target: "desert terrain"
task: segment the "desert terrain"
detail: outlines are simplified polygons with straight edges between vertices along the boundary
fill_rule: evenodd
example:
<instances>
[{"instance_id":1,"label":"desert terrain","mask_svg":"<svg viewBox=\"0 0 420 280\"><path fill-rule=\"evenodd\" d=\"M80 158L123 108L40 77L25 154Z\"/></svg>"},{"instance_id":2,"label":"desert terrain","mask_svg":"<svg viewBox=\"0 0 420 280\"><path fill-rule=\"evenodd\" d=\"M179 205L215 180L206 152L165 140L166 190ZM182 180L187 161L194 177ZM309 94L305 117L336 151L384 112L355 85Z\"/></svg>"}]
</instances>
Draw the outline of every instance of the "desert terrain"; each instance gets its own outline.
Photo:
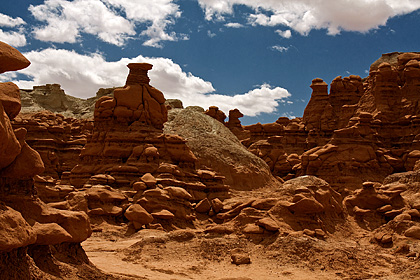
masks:
<instances>
[{"instance_id":1,"label":"desert terrain","mask_svg":"<svg viewBox=\"0 0 420 280\"><path fill-rule=\"evenodd\" d=\"M31 89L19 89L13 82L0 83L0 279L148 279L153 280L194 279L235 280L287 279L420 279L420 94L420 53L384 53L372 66L367 77L352 76L335 78L330 85L316 77L307 83L313 91L302 118L279 117L275 123L241 125L242 113L233 107L227 115L214 105L206 109L196 106L184 107L181 100L166 99L164 93L152 86L147 73L154 66L147 63L130 63L126 86L99 90L94 98L84 100L67 96L58 84L39 85ZM22 69L31 64L18 50L0 41L0 73Z\"/></svg>"}]
</instances>

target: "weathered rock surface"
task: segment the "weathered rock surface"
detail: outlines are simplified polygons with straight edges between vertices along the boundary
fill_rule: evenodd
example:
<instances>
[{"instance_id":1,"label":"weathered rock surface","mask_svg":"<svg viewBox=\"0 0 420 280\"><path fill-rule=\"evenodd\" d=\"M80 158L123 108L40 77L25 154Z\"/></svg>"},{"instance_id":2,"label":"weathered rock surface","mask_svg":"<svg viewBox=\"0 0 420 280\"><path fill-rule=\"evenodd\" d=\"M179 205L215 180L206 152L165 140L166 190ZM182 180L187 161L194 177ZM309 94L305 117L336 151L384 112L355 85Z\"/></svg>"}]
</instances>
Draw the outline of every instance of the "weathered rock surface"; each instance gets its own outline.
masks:
<instances>
[{"instance_id":1,"label":"weathered rock surface","mask_svg":"<svg viewBox=\"0 0 420 280\"><path fill-rule=\"evenodd\" d=\"M14 48L3 42L0 42L0 73L3 73L7 71L15 71L26 68L30 65L30 63L19 51Z\"/></svg>"},{"instance_id":2,"label":"weathered rock surface","mask_svg":"<svg viewBox=\"0 0 420 280\"><path fill-rule=\"evenodd\" d=\"M108 227L114 226L125 235L141 230L133 236L152 234L132 246L130 252L144 253L143 249L156 243L155 249L194 239L203 242L195 247L214 250L214 255L225 254L236 264L259 265L262 259L252 257L244 250L232 251L246 239L262 249L287 248L294 264L297 258L306 262L310 259L320 267L319 252L325 252L324 262L335 266L348 261L358 265L375 258L392 260L403 251L411 261L418 257L418 240L420 236L420 187L419 105L420 54L415 53L395 53L384 56L372 65L369 77L362 79L358 76L338 77L332 81L329 93L327 84L319 78L312 80L313 93L303 117L290 120L281 116L275 123L242 126L239 119L243 115L237 110L230 110L228 122L225 114L215 106L206 111L198 107L182 108L182 103L175 100L166 101L162 93L150 86L147 72L152 66L148 64L131 64L126 86L101 97L95 102L94 125L46 112L29 117L17 116L12 127L8 121L19 112L19 104L15 89L5 90L0 105L2 111L0 153L9 148L11 152L2 154L7 161L0 169L0 199L7 207L0 203L0 224L12 227L11 216L16 224L13 238L0 229L0 249L11 254L27 245L31 254L44 246L59 246L78 243L90 235L89 218L93 223L95 231L109 237ZM39 159L24 141L25 137L40 153L49 176L35 177L35 190L31 177L41 171ZM234 239L235 245L224 251L214 242L218 237L227 242ZM69 173L69 166L75 164L67 149L81 154L77 164ZM357 275L353 278L384 277L382 265L379 274ZM374 251L379 247L386 248L384 256ZM374 256L359 258L365 250ZM230 199L225 182L232 186ZM338 244L351 248L344 252ZM166 235L163 230L174 231ZM126 256L133 259L139 256Z\"/></svg>"},{"instance_id":3,"label":"weathered rock surface","mask_svg":"<svg viewBox=\"0 0 420 280\"><path fill-rule=\"evenodd\" d=\"M93 128L93 121L84 120L80 120L72 118L67 118L62 115L48 111L41 111L41 112L30 114L21 114L12 121L12 125L14 129L24 128L27 132L26 142L39 153L46 169L43 175L51 176L57 179L61 178L63 173L71 171L77 163L79 154L86 143L86 138L90 135Z\"/></svg>"},{"instance_id":4,"label":"weathered rock surface","mask_svg":"<svg viewBox=\"0 0 420 280\"><path fill-rule=\"evenodd\" d=\"M42 250L45 255L52 245L57 245L65 242L79 245L79 243L87 239L91 233L90 223L87 215L83 212L65 211L49 207L37 198L33 177L44 172L44 165L38 152L31 148L25 141L27 130L21 127L13 130L10 121L20 112L20 97L16 86L11 83L1 83L0 88L0 121L1 137L0 154L1 158L0 171L0 238L1 278L8 279L29 279L29 274L32 274L31 279L37 278L50 279L36 267L38 255L33 255L32 263L27 256L27 250ZM0 57L1 71L16 70L26 67L30 64L18 51L5 44L0 42ZM15 265L23 268L15 271ZM57 276L62 272L56 272ZM41 248L37 246L46 246Z\"/></svg>"},{"instance_id":5,"label":"weathered rock surface","mask_svg":"<svg viewBox=\"0 0 420 280\"><path fill-rule=\"evenodd\" d=\"M71 96L66 94L59 84L48 84L40 86L34 86L33 89L21 89L20 92L22 107L21 113L26 114L32 114L44 111L49 111L64 116L64 118L89 119L93 118L95 104L98 99L104 96L111 96L115 88L104 88L99 89L95 96L87 99L83 99Z\"/></svg>"},{"instance_id":6,"label":"weathered rock surface","mask_svg":"<svg viewBox=\"0 0 420 280\"><path fill-rule=\"evenodd\" d=\"M367 180L382 182L386 176L393 173L413 170L420 157L418 141L420 131L418 123L419 114L420 58L420 53L392 53L384 55L371 66L369 76L364 79L354 75L344 78L339 76L333 80L328 93L328 84L319 78L313 80L311 86L313 93L302 118L293 119L279 118L275 123L241 126L239 119L241 115L239 111L232 112L232 119L225 124L252 153L264 159L274 175L286 180L299 175L315 175L327 180L336 189L342 191L346 188L355 189ZM217 119L218 109L212 108L206 113Z\"/></svg>"},{"instance_id":7,"label":"weathered rock surface","mask_svg":"<svg viewBox=\"0 0 420 280\"><path fill-rule=\"evenodd\" d=\"M158 184L164 187L169 186L183 187L197 200L207 196L227 196L227 187L222 183L223 178L214 173L210 176L201 176L195 166L197 159L182 137L175 135L163 134L163 124L167 119L167 112L163 93L149 85L149 79L146 72L153 67L149 64L129 64L130 71L125 87L114 90L114 97L104 96L97 101L95 109L95 119L93 133L87 139L87 143L81 152L79 164L71 170L70 182L77 187L82 187L93 176L100 174L110 175L116 180L110 185L119 188L123 187L130 188L134 186L139 190L143 188L139 182L143 182L149 188Z\"/></svg>"},{"instance_id":8,"label":"weathered rock surface","mask_svg":"<svg viewBox=\"0 0 420 280\"><path fill-rule=\"evenodd\" d=\"M27 246L36 242L36 235L33 228L27 223L20 213L5 205L1 203L0 208L0 223L1 227L0 234L0 251L8 252L14 249Z\"/></svg>"},{"instance_id":9,"label":"weathered rock surface","mask_svg":"<svg viewBox=\"0 0 420 280\"><path fill-rule=\"evenodd\" d=\"M219 121L197 110L193 107L189 107L185 109L173 109L169 111L169 120L165 125L164 132L167 134L176 134L181 136L187 140L187 144L196 156L201 167L214 169L226 178L225 182L233 188L240 190L254 189L268 185L275 185L277 182L270 173L269 169L265 162L248 151L245 148L231 132Z\"/></svg>"}]
</instances>

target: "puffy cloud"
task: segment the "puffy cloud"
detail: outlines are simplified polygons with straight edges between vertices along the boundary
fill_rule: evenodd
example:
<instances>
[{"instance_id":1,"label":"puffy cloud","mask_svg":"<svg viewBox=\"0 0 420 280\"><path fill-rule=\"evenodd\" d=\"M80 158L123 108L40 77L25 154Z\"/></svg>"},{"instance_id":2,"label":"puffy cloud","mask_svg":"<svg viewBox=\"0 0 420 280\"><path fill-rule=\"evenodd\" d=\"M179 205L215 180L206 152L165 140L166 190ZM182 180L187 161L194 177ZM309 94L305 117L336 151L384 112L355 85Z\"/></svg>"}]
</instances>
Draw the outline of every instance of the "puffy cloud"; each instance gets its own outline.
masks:
<instances>
[{"instance_id":1,"label":"puffy cloud","mask_svg":"<svg viewBox=\"0 0 420 280\"><path fill-rule=\"evenodd\" d=\"M0 41L4 42L12 46L17 47L25 46L27 42L26 41L26 36L20 32L11 31L7 32L4 31L0 29Z\"/></svg>"},{"instance_id":2,"label":"puffy cloud","mask_svg":"<svg viewBox=\"0 0 420 280\"><path fill-rule=\"evenodd\" d=\"M0 13L0 27L4 27L8 29L10 29L6 31L0 28L0 41L2 41L12 46L17 47L25 46L27 42L26 41L26 36L24 35L24 31L22 27L19 26L21 26L26 24L26 23L21 17L13 18L7 15ZM19 31L10 30L15 28Z\"/></svg>"},{"instance_id":3,"label":"puffy cloud","mask_svg":"<svg viewBox=\"0 0 420 280\"><path fill-rule=\"evenodd\" d=\"M76 43L83 33L98 36L102 41L119 46L123 46L127 39L133 37L136 33L135 28L142 24L148 25L140 34L147 38L143 45L155 47L161 47L160 41L175 41L179 39L174 32L167 33L166 30L169 25L174 24L174 19L180 16L179 6L172 3L172 0L157 0L153 1L143 0L76 0L72 1L62 0L46 0L43 4L35 6L30 4L29 10L38 21L46 22L46 25L35 27L33 32L36 38L43 41Z\"/></svg>"},{"instance_id":4,"label":"puffy cloud","mask_svg":"<svg viewBox=\"0 0 420 280\"><path fill-rule=\"evenodd\" d=\"M7 15L0 13L0 26L9 27L14 27L26 24L24 20L23 19L19 17L15 18L13 18Z\"/></svg>"},{"instance_id":5,"label":"puffy cloud","mask_svg":"<svg viewBox=\"0 0 420 280\"><path fill-rule=\"evenodd\" d=\"M277 51L281 52L285 52L289 50L289 47L279 46L280 45L275 45L271 47L271 49Z\"/></svg>"},{"instance_id":6,"label":"puffy cloud","mask_svg":"<svg viewBox=\"0 0 420 280\"><path fill-rule=\"evenodd\" d=\"M266 26L273 26L284 25L298 32L303 35L307 35L312 29L327 29L329 34L333 35L338 33L342 30L365 32L386 24L387 20L392 17L412 12L416 10L420 9L420 1L416 0L356 0L352 1L344 0L328 0L322 1L300 0L285 0L281 1L275 0L198 0L201 6L205 11L206 19L210 20L214 18L218 18L233 14L233 5L245 5L255 10L254 13L250 14L248 19L250 24Z\"/></svg>"},{"instance_id":7,"label":"puffy cloud","mask_svg":"<svg viewBox=\"0 0 420 280\"><path fill-rule=\"evenodd\" d=\"M198 0L198 2L202 8L205 12L205 16L206 20L222 20L224 19L222 15L223 14L232 14L233 12L231 1L227 0Z\"/></svg>"},{"instance_id":8,"label":"puffy cloud","mask_svg":"<svg viewBox=\"0 0 420 280\"><path fill-rule=\"evenodd\" d=\"M96 0L76 0L71 2L63 0L46 0L43 4L36 6L30 5L29 9L32 14L37 20L46 22L47 26L37 27L34 30L35 37L40 40L45 41L64 43L64 42L75 43L80 36L80 32L98 36L102 41L120 46L123 45L128 35L135 35L134 26L131 22L111 11L103 2Z\"/></svg>"},{"instance_id":9,"label":"puffy cloud","mask_svg":"<svg viewBox=\"0 0 420 280\"><path fill-rule=\"evenodd\" d=\"M168 33L166 30L169 25L175 24L175 18L179 18L181 15L178 5L174 4L172 0L156 0L152 1L148 0L103 0L107 3L115 7L123 9L126 15L127 19L131 20L134 22L144 23L151 22L152 24L145 30L141 34L150 38L143 44L147 46L161 47L161 41L171 41L184 40L188 39L186 36L179 38L175 32Z\"/></svg>"},{"instance_id":10,"label":"puffy cloud","mask_svg":"<svg viewBox=\"0 0 420 280\"><path fill-rule=\"evenodd\" d=\"M225 24L226 27L235 28L241 28L245 26L239 23L234 22L236 23L231 22L233 23L229 23Z\"/></svg>"},{"instance_id":11,"label":"puffy cloud","mask_svg":"<svg viewBox=\"0 0 420 280\"><path fill-rule=\"evenodd\" d=\"M284 102L285 99L291 96L289 92L284 88L278 87L272 88L269 84L264 84L257 88L252 90L244 94L239 94L231 96L228 95L212 94L201 96L194 96L193 101L197 104L205 108L214 105L220 107L218 108L227 113L230 110L236 108L240 110L244 115L251 116L255 116L261 113L271 113L275 111L280 102ZM184 102L187 106L190 101L188 102Z\"/></svg>"},{"instance_id":12,"label":"puffy cloud","mask_svg":"<svg viewBox=\"0 0 420 280\"><path fill-rule=\"evenodd\" d=\"M214 94L215 90L211 83L189 73L184 72L181 67L170 59L159 57L145 57L140 55L134 58L123 58L118 61L108 62L99 54L83 55L75 52L61 49L53 49L49 48L41 51L32 51L23 54L32 62L29 67L18 72L27 76L29 80L18 79L17 72L11 72L0 75L0 81L8 81L13 80L21 88L31 88L35 85L40 85L50 83L60 83L67 94L78 97L87 98L94 96L99 88L106 87L123 86L128 73L127 63L136 62L145 62L153 64L153 68L149 73L151 84L162 91L166 98L172 98L181 99L185 106L196 105L206 108L214 104L225 111L236 108L242 111L245 115L254 116L263 112L269 113L274 111L281 101L290 96L287 90L279 87L274 88L265 84L244 94L238 94L233 96Z\"/></svg>"},{"instance_id":13,"label":"puffy cloud","mask_svg":"<svg viewBox=\"0 0 420 280\"><path fill-rule=\"evenodd\" d=\"M274 31L282 37L288 39L289 37L290 39L292 35L290 30L284 30L286 31L279 30Z\"/></svg>"}]
</instances>

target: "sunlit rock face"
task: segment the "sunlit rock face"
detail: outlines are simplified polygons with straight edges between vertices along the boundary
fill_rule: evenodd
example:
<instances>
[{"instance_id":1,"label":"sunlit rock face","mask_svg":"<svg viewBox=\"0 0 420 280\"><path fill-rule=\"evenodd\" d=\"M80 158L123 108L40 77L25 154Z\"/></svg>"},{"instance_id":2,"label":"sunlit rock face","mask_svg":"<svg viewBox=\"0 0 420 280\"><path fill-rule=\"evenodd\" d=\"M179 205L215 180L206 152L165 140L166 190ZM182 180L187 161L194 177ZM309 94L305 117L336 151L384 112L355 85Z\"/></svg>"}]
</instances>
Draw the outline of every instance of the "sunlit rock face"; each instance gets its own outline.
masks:
<instances>
[{"instance_id":1,"label":"sunlit rock face","mask_svg":"<svg viewBox=\"0 0 420 280\"><path fill-rule=\"evenodd\" d=\"M370 68L369 76L363 79L355 75L344 77L338 76L329 85L318 77L311 82L312 94L302 118L289 119L284 117L279 118L275 123L242 126L239 120L241 113L232 110L226 125L251 152L265 160L274 175L285 180L301 175L316 175L326 180L335 187L343 189L347 187L352 189L358 186L365 180L381 181L391 173L413 170L420 157L420 148L419 144L420 134L419 122L420 114L419 102L420 96L420 53L398 53L383 54ZM213 109L207 112L217 119L217 110Z\"/></svg>"},{"instance_id":2,"label":"sunlit rock face","mask_svg":"<svg viewBox=\"0 0 420 280\"><path fill-rule=\"evenodd\" d=\"M32 272L36 271L37 275L41 276L44 274L36 267L38 255L33 255L31 261L27 254L28 250L39 250L47 254L51 246L66 243L73 248L80 248L80 243L88 238L92 232L87 214L83 212L54 209L43 202L38 198L35 187L33 177L44 172L45 168L40 154L29 146L26 141L27 130L23 127L12 129L11 121L19 114L21 108L20 93L17 86L10 82L0 84L0 252L2 276L5 279L29 279ZM5 44L0 42L0 72L19 70L28 66L29 62L15 49Z\"/></svg>"},{"instance_id":3,"label":"sunlit rock face","mask_svg":"<svg viewBox=\"0 0 420 280\"><path fill-rule=\"evenodd\" d=\"M199 200L208 196L215 197L225 197L228 189L223 183L223 178L210 171L211 176L203 176L196 168L196 157L186 144L185 140L177 135L163 134L163 125L167 120L168 115L163 93L149 85L148 70L152 69L152 65L145 63L132 63L127 66L130 70L125 86L114 90L113 97L105 96L96 101L94 116L94 126L92 135L87 138L87 143L80 154L79 164L75 166L71 172L70 179L71 184L77 187L81 187L88 182L91 177L100 174L111 175L115 180L111 185L117 188L131 188L143 175L150 173L161 186L174 186L181 187L190 192L194 199Z\"/></svg>"}]
</instances>

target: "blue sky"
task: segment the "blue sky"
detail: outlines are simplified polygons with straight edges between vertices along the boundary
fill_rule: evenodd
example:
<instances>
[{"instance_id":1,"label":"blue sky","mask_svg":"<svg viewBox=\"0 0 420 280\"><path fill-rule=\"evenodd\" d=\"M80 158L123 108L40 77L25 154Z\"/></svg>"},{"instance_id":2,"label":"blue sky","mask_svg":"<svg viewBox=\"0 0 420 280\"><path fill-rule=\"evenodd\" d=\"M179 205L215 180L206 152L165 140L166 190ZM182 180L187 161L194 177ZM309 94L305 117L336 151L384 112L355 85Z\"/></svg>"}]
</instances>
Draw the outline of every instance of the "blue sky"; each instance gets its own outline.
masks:
<instances>
[{"instance_id":1,"label":"blue sky","mask_svg":"<svg viewBox=\"0 0 420 280\"><path fill-rule=\"evenodd\" d=\"M150 75L152 85L163 91L166 97L181 99L185 105L218 106L227 114L230 109L238 108L246 115L242 120L243 124L274 122L279 116L300 117L311 95L310 81L318 76L328 83L337 76L359 75L366 78L370 65L383 53L398 51L420 51L420 0L322 0L318 1L302 0L118 0L59 0L17 1L3 0L0 9L0 40L15 46L32 62L31 66L16 73L7 73L0 75L0 81L14 81L22 88L49 83L60 83L67 94L84 98L92 97L100 87L122 86L129 70L124 66L131 62L148 62L154 65Z\"/></svg>"}]
</instances>

